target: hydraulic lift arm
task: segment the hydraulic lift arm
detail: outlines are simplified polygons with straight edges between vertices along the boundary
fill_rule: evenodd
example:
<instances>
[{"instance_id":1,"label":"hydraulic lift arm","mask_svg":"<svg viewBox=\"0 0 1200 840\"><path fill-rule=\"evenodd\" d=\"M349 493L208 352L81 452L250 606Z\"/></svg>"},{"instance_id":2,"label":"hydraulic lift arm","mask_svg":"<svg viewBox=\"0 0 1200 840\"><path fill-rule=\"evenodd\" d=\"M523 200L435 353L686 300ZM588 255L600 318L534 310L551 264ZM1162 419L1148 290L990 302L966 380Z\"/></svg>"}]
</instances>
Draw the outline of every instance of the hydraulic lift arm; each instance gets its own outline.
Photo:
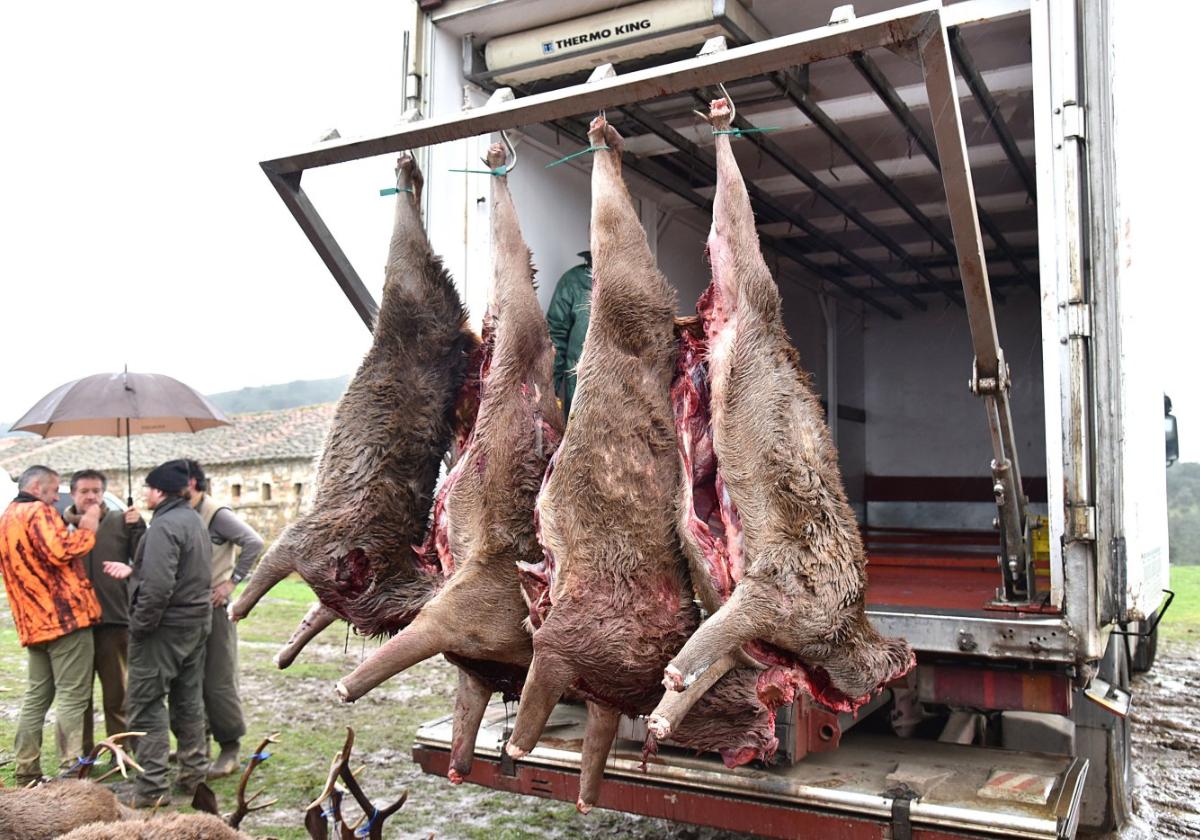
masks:
<instances>
[{"instance_id":1,"label":"hydraulic lift arm","mask_svg":"<svg viewBox=\"0 0 1200 840\"><path fill-rule=\"evenodd\" d=\"M1023 491L1010 409L1010 373L998 337L974 191L946 28L940 20L935 20L917 40L924 71L938 155L942 165L942 174L975 358L970 383L971 392L983 399L993 447L992 474L1001 540L1000 563L1004 587L997 592L1000 601L1024 601L1033 597L1033 572L1029 551L1027 501Z\"/></svg>"}]
</instances>

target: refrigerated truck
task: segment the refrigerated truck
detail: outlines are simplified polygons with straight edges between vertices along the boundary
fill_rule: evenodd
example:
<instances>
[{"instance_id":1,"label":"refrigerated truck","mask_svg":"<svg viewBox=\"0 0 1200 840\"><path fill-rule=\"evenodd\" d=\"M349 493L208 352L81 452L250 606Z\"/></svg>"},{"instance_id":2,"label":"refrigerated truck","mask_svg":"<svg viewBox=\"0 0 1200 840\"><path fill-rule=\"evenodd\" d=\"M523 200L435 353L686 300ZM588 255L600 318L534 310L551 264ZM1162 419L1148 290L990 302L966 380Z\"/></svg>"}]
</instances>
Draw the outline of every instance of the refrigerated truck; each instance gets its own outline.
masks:
<instances>
[{"instance_id":1,"label":"refrigerated truck","mask_svg":"<svg viewBox=\"0 0 1200 840\"><path fill-rule=\"evenodd\" d=\"M1162 413L1152 283L1140 274L1128 206L1147 127L1119 118L1136 86L1122 65L1121 4L1038 0L833 4L762 0L659 0L621 4L574 0L422 0L405 69L406 120L395 128L262 162L262 167L368 327L377 306L300 184L305 169L417 149L427 179L422 201L429 232L476 320L483 312L491 268L488 174L473 173L486 147L504 131L519 160L509 179L539 274L542 304L588 242L589 157L551 164L586 148L586 122L603 112L626 138L624 168L651 246L686 315L710 278L703 254L715 179L711 132L691 112L719 94L732 97L743 133L733 144L750 189L765 255L779 283L786 326L823 401L868 553L868 615L882 633L906 638L918 653L917 669L855 716L836 715L801 698L779 717L780 754L773 765L725 769L716 757L662 748L643 762L641 721L626 720L609 759L599 806L771 837L1065 837L1120 825L1129 810L1129 671L1151 665L1155 626L1163 608L1168 566ZM484 722L469 783L572 802L577 794L583 711L564 703L555 712L538 747L516 764L502 758L513 709L494 705ZM413 757L430 773L447 771L451 725L445 717L419 729Z\"/></svg>"}]
</instances>

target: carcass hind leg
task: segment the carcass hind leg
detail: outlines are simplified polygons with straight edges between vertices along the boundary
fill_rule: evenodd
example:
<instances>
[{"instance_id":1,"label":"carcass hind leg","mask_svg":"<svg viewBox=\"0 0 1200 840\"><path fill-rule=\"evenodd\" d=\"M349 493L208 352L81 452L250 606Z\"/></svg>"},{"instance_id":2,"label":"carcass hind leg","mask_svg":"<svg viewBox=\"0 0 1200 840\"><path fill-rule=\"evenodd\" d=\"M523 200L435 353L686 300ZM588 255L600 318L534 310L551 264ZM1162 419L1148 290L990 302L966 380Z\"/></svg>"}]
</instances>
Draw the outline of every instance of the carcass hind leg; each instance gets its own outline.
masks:
<instances>
[{"instance_id":1,"label":"carcass hind leg","mask_svg":"<svg viewBox=\"0 0 1200 840\"><path fill-rule=\"evenodd\" d=\"M448 777L453 784L460 784L471 771L474 749L479 728L493 691L475 676L459 668L459 677L455 708L452 724L452 738L451 759Z\"/></svg>"},{"instance_id":2,"label":"carcass hind leg","mask_svg":"<svg viewBox=\"0 0 1200 840\"><path fill-rule=\"evenodd\" d=\"M667 691L654 710L648 721L648 727L657 739L662 740L667 739L693 706L708 690L714 684L731 669L739 665L739 657L735 654L726 654L708 668L690 685L682 691Z\"/></svg>"},{"instance_id":3,"label":"carcass hind leg","mask_svg":"<svg viewBox=\"0 0 1200 840\"><path fill-rule=\"evenodd\" d=\"M390 677L446 649L448 641L444 623L426 611L422 611L412 623L359 665L354 671L337 683L336 691L343 702L353 702Z\"/></svg>"},{"instance_id":4,"label":"carcass hind leg","mask_svg":"<svg viewBox=\"0 0 1200 840\"><path fill-rule=\"evenodd\" d=\"M663 683L669 691L681 692L692 684L722 657L733 652L747 642L762 635L777 622L777 611L772 608L772 596L750 580L742 580L728 601L695 632L680 651L665 668Z\"/></svg>"},{"instance_id":5,"label":"carcass hind leg","mask_svg":"<svg viewBox=\"0 0 1200 840\"><path fill-rule=\"evenodd\" d=\"M588 814L598 800L606 761L618 728L620 714L614 709L589 701L587 705L588 714L581 759L580 789L576 805L578 811L582 814Z\"/></svg>"},{"instance_id":6,"label":"carcass hind leg","mask_svg":"<svg viewBox=\"0 0 1200 840\"><path fill-rule=\"evenodd\" d=\"M513 731L506 746L506 753L513 758L521 758L534 748L555 706L565 690L574 680L574 671L556 657L537 651L535 642L535 653L522 692Z\"/></svg>"}]
</instances>

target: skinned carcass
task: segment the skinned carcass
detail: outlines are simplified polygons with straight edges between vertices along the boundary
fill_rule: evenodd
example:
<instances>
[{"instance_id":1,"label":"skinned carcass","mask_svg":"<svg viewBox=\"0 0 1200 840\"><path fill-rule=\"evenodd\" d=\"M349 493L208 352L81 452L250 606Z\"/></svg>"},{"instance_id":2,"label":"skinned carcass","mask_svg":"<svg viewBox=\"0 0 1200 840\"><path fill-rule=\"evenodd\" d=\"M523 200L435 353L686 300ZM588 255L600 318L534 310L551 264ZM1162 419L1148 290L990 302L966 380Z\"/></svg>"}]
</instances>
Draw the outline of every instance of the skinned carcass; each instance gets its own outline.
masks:
<instances>
[{"instance_id":1,"label":"skinned carcass","mask_svg":"<svg viewBox=\"0 0 1200 840\"><path fill-rule=\"evenodd\" d=\"M704 325L704 338L683 335L680 374L673 388L685 474L680 531L701 601L712 614L665 669L666 700L651 719L650 728L659 738L671 734L687 704L672 696L699 681L709 681L743 651L768 668L759 679L759 694L770 706L789 701L798 687L835 712L855 710L885 683L906 673L915 664L914 654L906 641L881 637L865 616L866 561L857 523L845 496L835 449L818 402L782 324L780 295L761 255L752 209L730 142L731 106L722 98L712 103L709 120L716 134L718 179L708 251L714 278L697 306Z\"/></svg>"},{"instance_id":2,"label":"skinned carcass","mask_svg":"<svg viewBox=\"0 0 1200 840\"><path fill-rule=\"evenodd\" d=\"M548 471L537 505L544 560L523 568L523 583L530 604L534 655L506 752L518 759L534 747L555 704L567 690L587 699L587 723L582 751L579 810L585 813L597 802L605 762L621 716L648 713L662 696L661 670L699 623L674 524L680 467L668 394L675 364L674 292L657 269L621 173L621 136L599 116L587 134L596 150L592 175L591 246L594 274L590 324L580 363L570 425ZM703 715L699 706L673 737L690 746L722 750L729 762L740 763L775 749L768 713L755 696L756 672L740 668L711 690Z\"/></svg>"},{"instance_id":3,"label":"skinned carcass","mask_svg":"<svg viewBox=\"0 0 1200 840\"><path fill-rule=\"evenodd\" d=\"M534 523L534 504L548 461L562 437L563 422L553 388L553 348L536 294L530 252L523 238L505 174L492 177L492 237L494 248L494 273L484 332L488 354L481 375L480 403L474 429L461 458L447 476L435 507L433 533L430 541L443 569L453 569L444 585L407 626L336 686L342 700L353 701L390 677L440 652L461 668L455 713L450 778L457 783L469 772L478 728L493 691L500 690L511 700L516 697L533 653L527 625L528 613L518 581L517 565L539 561L541 554ZM488 150L487 166L504 172L505 147L497 143Z\"/></svg>"},{"instance_id":4,"label":"skinned carcass","mask_svg":"<svg viewBox=\"0 0 1200 840\"><path fill-rule=\"evenodd\" d=\"M373 343L339 403L318 470L317 487L311 512L286 528L263 559L242 594L229 610L234 621L245 617L266 591L295 570L313 588L319 600L276 661L285 668L301 647L336 618L348 620L360 634L394 633L409 622L440 586L447 571L439 567L436 553L419 551L425 537L436 479L456 426L456 413L469 406L471 383L467 379L479 342L466 324L466 314L450 277L430 248L419 214L423 178L411 154L401 155L397 165L397 203L382 300L374 331ZM469 418L457 418L459 428L469 427Z\"/></svg>"}]
</instances>

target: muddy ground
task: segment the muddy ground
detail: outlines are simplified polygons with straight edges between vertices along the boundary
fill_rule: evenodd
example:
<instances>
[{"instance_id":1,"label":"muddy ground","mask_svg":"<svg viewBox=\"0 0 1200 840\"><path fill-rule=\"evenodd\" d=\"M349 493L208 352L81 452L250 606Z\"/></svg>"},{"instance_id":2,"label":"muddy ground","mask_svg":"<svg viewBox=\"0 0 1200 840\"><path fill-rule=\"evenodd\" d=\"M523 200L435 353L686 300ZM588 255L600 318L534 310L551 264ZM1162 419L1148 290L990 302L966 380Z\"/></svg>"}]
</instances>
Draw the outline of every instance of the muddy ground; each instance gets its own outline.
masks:
<instances>
[{"instance_id":1,"label":"muddy ground","mask_svg":"<svg viewBox=\"0 0 1200 840\"><path fill-rule=\"evenodd\" d=\"M1133 819L1116 837L1122 840L1151 840L1155 838L1200 837L1200 668L1196 662L1200 650L1200 636L1183 637L1160 643L1157 662L1150 673L1133 677L1134 701L1131 714L1134 764Z\"/></svg>"},{"instance_id":2,"label":"muddy ground","mask_svg":"<svg viewBox=\"0 0 1200 840\"><path fill-rule=\"evenodd\" d=\"M572 804L506 794L469 785L452 786L443 779L424 775L411 760L410 749L417 726L450 711L455 684L454 670L440 659L420 665L403 678L390 681L351 707L338 705L331 690L336 678L352 669L371 648L335 624L314 642L290 670L278 672L270 657L306 611L311 595L301 584L287 582L268 597L241 627L242 688L251 740L277 730L283 737L250 785L280 799L274 807L248 817L242 828L257 836L303 839L302 809L319 791L349 723L358 731L352 766L361 767L363 785L379 806L408 790L408 803L388 824L387 837L462 840L522 840L529 837L556 840L579 837L691 840L732 840L750 837L599 810L585 818L577 817ZM1134 820L1110 840L1147 840L1151 838L1200 837L1200 674L1194 663L1200 648L1200 635L1163 642L1154 672L1137 679L1133 722L1135 767ZM11 785L11 747L24 680L25 656L17 644L7 609L0 612L0 779ZM235 778L213 783L225 811L234 808ZM44 760L46 770L53 766L53 738L48 727Z\"/></svg>"}]
</instances>

